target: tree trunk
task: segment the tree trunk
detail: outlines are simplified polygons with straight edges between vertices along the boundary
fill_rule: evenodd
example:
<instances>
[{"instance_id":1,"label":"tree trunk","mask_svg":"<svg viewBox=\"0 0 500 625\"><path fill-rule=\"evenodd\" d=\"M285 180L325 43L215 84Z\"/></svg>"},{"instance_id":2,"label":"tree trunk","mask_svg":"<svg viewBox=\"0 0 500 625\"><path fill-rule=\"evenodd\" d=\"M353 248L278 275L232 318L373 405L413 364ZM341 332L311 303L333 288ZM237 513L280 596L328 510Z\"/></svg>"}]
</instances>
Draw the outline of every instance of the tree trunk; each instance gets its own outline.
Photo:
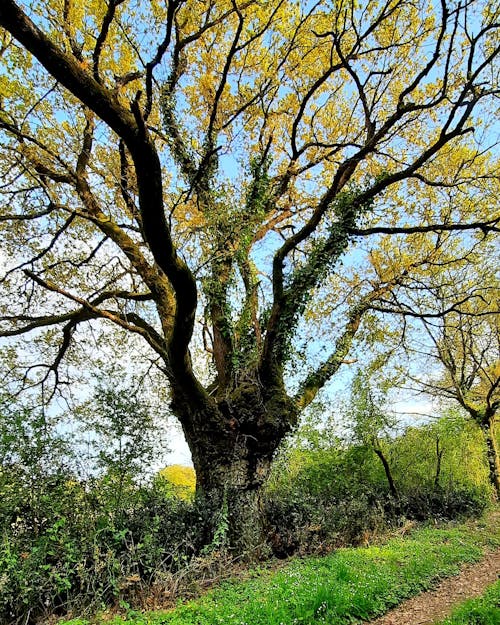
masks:
<instances>
[{"instance_id":1,"label":"tree trunk","mask_svg":"<svg viewBox=\"0 0 500 625\"><path fill-rule=\"evenodd\" d=\"M282 389L276 389L264 396L261 386L250 383L240 386L224 399L213 404L210 412L179 412L179 396L175 403L192 456L197 480L197 496L203 503L203 509L208 512L207 543L216 547L225 546L233 553L251 558L259 556L265 543L263 511L261 503L262 492L269 476L273 455L286 434L296 422L297 409L293 401L288 398Z\"/></svg>"},{"instance_id":2,"label":"tree trunk","mask_svg":"<svg viewBox=\"0 0 500 625\"><path fill-rule=\"evenodd\" d=\"M394 498L398 498L398 494L393 478L390 466L388 461L383 452L381 448L377 447L374 447L374 451L379 458L381 460L389 487L391 494Z\"/></svg>"},{"instance_id":3,"label":"tree trunk","mask_svg":"<svg viewBox=\"0 0 500 625\"><path fill-rule=\"evenodd\" d=\"M210 535L209 540L215 547L226 546L232 552L252 559L260 556L265 549L264 521L261 500L262 491L270 473L271 455L262 455L242 438L236 441L230 453L224 453L217 459L212 458L211 462L206 462L202 454L195 463L197 479L197 495L206 507L209 515L208 530Z\"/></svg>"},{"instance_id":4,"label":"tree trunk","mask_svg":"<svg viewBox=\"0 0 500 625\"><path fill-rule=\"evenodd\" d=\"M440 479L442 463L442 459L444 451L440 445L440 441L439 437L436 437L436 467L434 481L434 488L437 489L440 487Z\"/></svg>"},{"instance_id":5,"label":"tree trunk","mask_svg":"<svg viewBox=\"0 0 500 625\"><path fill-rule=\"evenodd\" d=\"M500 466L497 446L495 436L493 419L487 419L482 427L485 438L487 447L487 457L489 469L489 479L495 491L495 496L497 500L500 500Z\"/></svg>"}]
</instances>

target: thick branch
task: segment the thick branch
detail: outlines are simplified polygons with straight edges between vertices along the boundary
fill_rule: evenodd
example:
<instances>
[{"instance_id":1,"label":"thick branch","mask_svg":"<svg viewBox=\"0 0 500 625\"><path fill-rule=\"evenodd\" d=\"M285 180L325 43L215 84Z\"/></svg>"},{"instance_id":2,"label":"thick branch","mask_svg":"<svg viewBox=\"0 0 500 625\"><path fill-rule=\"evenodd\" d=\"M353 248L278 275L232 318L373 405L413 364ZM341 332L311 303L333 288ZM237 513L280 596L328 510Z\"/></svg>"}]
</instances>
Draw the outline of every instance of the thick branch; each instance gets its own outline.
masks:
<instances>
[{"instance_id":1,"label":"thick branch","mask_svg":"<svg viewBox=\"0 0 500 625\"><path fill-rule=\"evenodd\" d=\"M491 232L500 232L500 217L482 222L460 223L451 224L449 223L433 224L418 226L403 226L399 227L379 226L368 228L355 228L349 229L349 234L356 236L366 236L376 234L409 234L432 232L448 232L474 230L480 230L486 233Z\"/></svg>"},{"instance_id":2,"label":"thick branch","mask_svg":"<svg viewBox=\"0 0 500 625\"><path fill-rule=\"evenodd\" d=\"M36 57L45 68L71 92L107 123L125 141L134 161L139 192L139 202L143 219L145 236L157 263L170 280L176 294L177 303L174 328L170 342L169 351L181 377L192 376L188 355L188 345L192 336L197 299L196 283L187 265L177 255L164 214L161 164L156 149L138 115L138 103L135 108L136 114L126 110L120 103L115 93L106 89L78 63L76 59L60 49L23 13L13 0L4 0L0 6L0 24L5 28L29 51Z\"/></svg>"},{"instance_id":3,"label":"thick branch","mask_svg":"<svg viewBox=\"0 0 500 625\"><path fill-rule=\"evenodd\" d=\"M356 334L360 326L363 315L372 308L373 303L385 293L389 291L399 282L399 278L375 288L366 295L349 311L347 324L344 330L336 342L332 354L314 371L310 373L300 386L299 390L294 399L300 409L307 407L314 399L318 393L346 361L346 358L353 343Z\"/></svg>"},{"instance_id":4,"label":"thick branch","mask_svg":"<svg viewBox=\"0 0 500 625\"><path fill-rule=\"evenodd\" d=\"M0 322L17 323L23 322L25 325L8 330L0 330L0 336L5 337L22 335L41 328L65 323L71 320L87 320L97 317L89 311L83 308L58 315L44 315L35 317L28 315L21 314L17 315L6 315L0 317ZM89 301L92 306L96 307L108 300L123 300L139 302L151 301L152 297L151 293L131 293L127 291L105 291Z\"/></svg>"}]
</instances>

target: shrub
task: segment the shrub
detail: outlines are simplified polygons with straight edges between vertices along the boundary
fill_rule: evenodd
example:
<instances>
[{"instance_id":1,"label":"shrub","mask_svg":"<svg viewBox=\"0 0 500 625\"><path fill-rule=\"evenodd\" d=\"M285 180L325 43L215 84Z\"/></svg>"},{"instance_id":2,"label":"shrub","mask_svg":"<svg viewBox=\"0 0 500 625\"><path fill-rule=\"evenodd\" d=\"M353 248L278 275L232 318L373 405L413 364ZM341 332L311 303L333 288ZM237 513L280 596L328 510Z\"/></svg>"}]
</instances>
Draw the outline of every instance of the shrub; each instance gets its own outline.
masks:
<instances>
[{"instance_id":1,"label":"shrub","mask_svg":"<svg viewBox=\"0 0 500 625\"><path fill-rule=\"evenodd\" d=\"M153 482L146 486L129 488L126 494L127 508L116 509L107 506L101 480L80 484L67 475L56 479L47 477L39 486L40 498L45 503L41 518L35 524L28 491L20 487L17 493L17 508L22 514L6 523L4 518L0 519L4 529L0 542L0 622L11 623L18 619L25 623L33 623L45 614L55 614L124 601L137 596L163 574L174 573L187 565L202 548L201 514L193 503L167 497Z\"/></svg>"},{"instance_id":2,"label":"shrub","mask_svg":"<svg viewBox=\"0 0 500 625\"><path fill-rule=\"evenodd\" d=\"M146 483L141 473L141 462L153 451L149 417L138 399L128 402L124 391L102 391L99 404L103 411L101 422L88 421L94 432L98 464L102 470L84 481L71 470L72 451L58 432L56 424L49 421L42 411L21 408L0 398L0 528L0 622L30 624L44 616L124 601L131 596L136 596L160 574L180 570L201 548L203 537L199 529L202 515L193 503L172 497L158 479ZM106 445L113 438L113 445Z\"/></svg>"}]
</instances>

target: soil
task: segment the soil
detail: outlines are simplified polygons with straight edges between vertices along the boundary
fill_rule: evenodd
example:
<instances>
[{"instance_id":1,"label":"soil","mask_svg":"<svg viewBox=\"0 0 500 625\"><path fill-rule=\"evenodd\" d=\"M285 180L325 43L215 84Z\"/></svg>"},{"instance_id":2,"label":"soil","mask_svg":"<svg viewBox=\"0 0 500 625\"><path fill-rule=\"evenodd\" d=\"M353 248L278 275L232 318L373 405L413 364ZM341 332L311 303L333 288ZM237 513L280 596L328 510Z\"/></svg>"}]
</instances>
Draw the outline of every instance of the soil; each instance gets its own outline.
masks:
<instances>
[{"instance_id":1,"label":"soil","mask_svg":"<svg viewBox=\"0 0 500 625\"><path fill-rule=\"evenodd\" d=\"M446 579L433 590L424 592L404 602L383 616L369 623L369 625L430 625L447 617L456 606L471 598L482 595L488 586L492 585L500 576L500 549L488 554L480 563L464 566L459 574Z\"/></svg>"}]
</instances>

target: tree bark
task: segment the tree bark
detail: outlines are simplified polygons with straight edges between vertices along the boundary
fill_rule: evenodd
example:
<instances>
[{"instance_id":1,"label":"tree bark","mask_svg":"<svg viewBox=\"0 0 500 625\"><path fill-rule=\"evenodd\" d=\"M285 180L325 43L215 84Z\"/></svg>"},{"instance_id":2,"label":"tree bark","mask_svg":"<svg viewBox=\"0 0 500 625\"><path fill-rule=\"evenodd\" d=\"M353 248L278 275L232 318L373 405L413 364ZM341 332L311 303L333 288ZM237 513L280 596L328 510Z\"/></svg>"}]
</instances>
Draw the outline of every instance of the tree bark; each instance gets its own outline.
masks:
<instances>
[{"instance_id":1,"label":"tree bark","mask_svg":"<svg viewBox=\"0 0 500 625\"><path fill-rule=\"evenodd\" d=\"M233 553L252 559L265 552L264 522L261 496L269 475L273 456L284 437L297 420L297 408L294 402L287 397L283 389L274 389L270 392L253 383L243 383L219 402L214 401L211 411L189 412L189 402L182 402L179 393L175 398L173 407L181 422L191 452L197 480L197 496L203 503L203 508L209 512L206 530L206 542L217 547L225 546Z\"/></svg>"},{"instance_id":2,"label":"tree bark","mask_svg":"<svg viewBox=\"0 0 500 625\"><path fill-rule=\"evenodd\" d=\"M440 480L442 463L442 459L444 452L443 448L440 445L440 441L439 437L436 437L436 467L434 481L434 488L437 489L440 487Z\"/></svg>"},{"instance_id":3,"label":"tree bark","mask_svg":"<svg viewBox=\"0 0 500 625\"><path fill-rule=\"evenodd\" d=\"M487 457L489 469L489 478L495 492L495 496L497 500L500 500L500 465L498 451L495 436L493 419L487 419L484 423L482 428L485 438L487 449Z\"/></svg>"},{"instance_id":4,"label":"tree bark","mask_svg":"<svg viewBox=\"0 0 500 625\"><path fill-rule=\"evenodd\" d=\"M389 463L382 450L378 447L374 447L374 451L379 458L383 466L386 477L389 487L391 494L394 498L398 498L398 494L392 474L391 469Z\"/></svg>"},{"instance_id":5,"label":"tree bark","mask_svg":"<svg viewBox=\"0 0 500 625\"><path fill-rule=\"evenodd\" d=\"M242 437L236 440L230 454L223 455L208 464L203 458L203 454L199 455L195 467L197 478L197 496L201 499L209 514L207 526L207 542L213 544L214 548L226 547L232 552L248 559L255 559L265 552L265 540L263 510L261 500L262 492L269 476L272 454L262 455Z\"/></svg>"}]
</instances>

